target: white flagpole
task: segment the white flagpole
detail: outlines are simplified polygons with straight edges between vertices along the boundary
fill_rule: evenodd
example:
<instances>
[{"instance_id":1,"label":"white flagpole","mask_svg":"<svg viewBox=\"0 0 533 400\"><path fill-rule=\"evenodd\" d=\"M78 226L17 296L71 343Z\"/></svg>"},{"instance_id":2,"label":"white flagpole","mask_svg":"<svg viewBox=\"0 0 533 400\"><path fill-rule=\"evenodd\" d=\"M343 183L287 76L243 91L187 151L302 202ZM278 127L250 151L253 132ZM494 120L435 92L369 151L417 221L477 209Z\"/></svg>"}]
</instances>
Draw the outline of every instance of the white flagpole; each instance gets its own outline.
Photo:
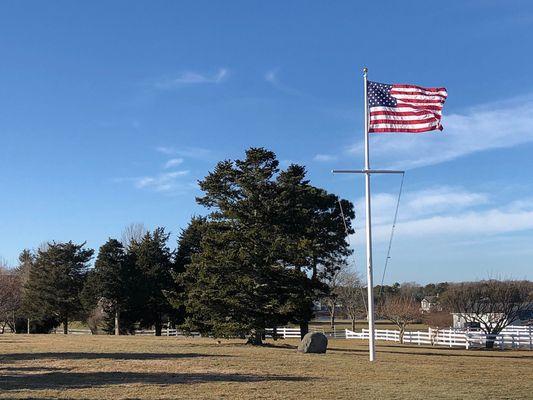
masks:
<instances>
[{"instance_id":1,"label":"white flagpole","mask_svg":"<svg viewBox=\"0 0 533 400\"><path fill-rule=\"evenodd\" d=\"M370 179L369 139L369 132L367 88L367 74L368 70L365 66L363 70L364 86L364 130L365 152L365 186L366 208L366 247L367 269L368 313L369 343L369 360L374 362L375 358L374 314L373 274L372 265L372 245L371 222L371 202Z\"/></svg>"},{"instance_id":2,"label":"white flagpole","mask_svg":"<svg viewBox=\"0 0 533 400\"><path fill-rule=\"evenodd\" d=\"M332 173L342 173L365 174L365 180L366 217L366 247L367 269L368 310L369 340L369 358L371 362L375 360L374 303L373 280L372 257L371 211L371 202L370 177L372 173L383 174L404 174L406 171L394 170L385 170L381 169L373 170L370 169L369 149L369 120L367 90L367 74L368 70L365 66L363 70L364 86L364 111L365 109L364 121L365 166L363 170L333 170Z\"/></svg>"}]
</instances>

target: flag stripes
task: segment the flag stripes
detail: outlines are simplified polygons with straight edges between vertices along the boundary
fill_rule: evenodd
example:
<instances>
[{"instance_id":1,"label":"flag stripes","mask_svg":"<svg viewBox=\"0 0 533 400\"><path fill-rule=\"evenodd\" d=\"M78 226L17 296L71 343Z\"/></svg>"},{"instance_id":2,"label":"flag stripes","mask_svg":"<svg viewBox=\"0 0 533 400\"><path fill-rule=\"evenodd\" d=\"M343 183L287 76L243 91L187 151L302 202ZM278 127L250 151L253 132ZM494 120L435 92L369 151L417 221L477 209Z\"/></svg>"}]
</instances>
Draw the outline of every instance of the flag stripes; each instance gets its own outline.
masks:
<instances>
[{"instance_id":1,"label":"flag stripes","mask_svg":"<svg viewBox=\"0 0 533 400\"><path fill-rule=\"evenodd\" d=\"M368 86L369 126L369 132L379 133L384 132L397 132L416 133L434 130L442 130L441 122L443 105L447 97L447 92L445 88L426 88L414 85L398 84L386 84L368 81Z\"/></svg>"}]
</instances>

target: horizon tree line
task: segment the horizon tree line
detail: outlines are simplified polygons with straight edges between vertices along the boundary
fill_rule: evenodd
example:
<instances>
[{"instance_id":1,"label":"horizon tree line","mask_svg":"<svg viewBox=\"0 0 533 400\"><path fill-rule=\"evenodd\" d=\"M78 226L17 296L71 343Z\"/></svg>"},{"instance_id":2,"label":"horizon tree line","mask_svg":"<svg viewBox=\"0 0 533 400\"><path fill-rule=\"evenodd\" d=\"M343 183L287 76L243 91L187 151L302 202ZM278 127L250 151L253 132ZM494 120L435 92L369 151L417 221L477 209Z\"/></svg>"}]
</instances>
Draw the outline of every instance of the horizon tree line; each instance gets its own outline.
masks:
<instances>
[{"instance_id":1,"label":"horizon tree line","mask_svg":"<svg viewBox=\"0 0 533 400\"><path fill-rule=\"evenodd\" d=\"M352 203L309 183L304 166L294 164L282 170L274 153L262 148L250 148L242 160L223 160L199 183L204 194L195 200L209 211L207 215L193 218L181 234L175 252L168 247L169 234L161 226L150 232L130 226L121 241L111 237L99 250L93 268L89 264L96 253L84 243L50 242L33 252L26 250L21 254L20 263L27 270L21 293L23 313L32 320L32 331L46 331L47 327L61 325L67 334L69 321L93 318L96 307L104 309L106 330L117 334L130 332L136 327L154 326L159 336L164 322L222 337L242 337L259 344L266 328L291 322L300 325L304 335L313 314L313 302L328 292L328 279L351 253L346 235L352 233L351 221L355 216Z\"/></svg>"},{"instance_id":2,"label":"horizon tree line","mask_svg":"<svg viewBox=\"0 0 533 400\"><path fill-rule=\"evenodd\" d=\"M87 320L92 331L102 324L108 333L121 334L131 333L137 328L155 327L156 335L160 335L164 324L219 337L241 337L253 344L260 344L266 329L291 323L300 326L302 337L308 332L315 302L320 299L327 304L333 326L339 304L355 330L356 320L366 315L364 289L358 276L348 270L348 258L352 253L346 237L353 232L354 207L350 202L311 184L306 177L305 167L293 164L282 170L274 153L263 148L250 148L243 159L221 161L199 184L203 194L195 200L207 209L207 215L193 217L179 236L176 251L168 247L169 234L162 226L148 232L141 223L127 226L120 240L111 237L100 247L92 269L90 263L96 253L84 243L49 242L35 251L24 250L19 257L19 264L10 280L0 271L0 316L16 309L30 321L25 328L35 332L46 332L62 323L65 334L71 321ZM375 287L379 314L397 324L402 333L407 325L421 318L416 302L424 295L441 295L445 302L467 314L474 306L487 311L463 292L470 292L488 299L487 291L472 290L475 285L458 285L444 282L423 287L412 283ZM487 328L487 333L497 333L519 314L532 296L531 283L508 283L513 287L498 291L498 284L489 285L492 292L500 293L491 297L491 303L507 302L507 318ZM13 315L10 324L18 325ZM19 332L24 321L18 320ZM448 292L456 295L446 297Z\"/></svg>"}]
</instances>

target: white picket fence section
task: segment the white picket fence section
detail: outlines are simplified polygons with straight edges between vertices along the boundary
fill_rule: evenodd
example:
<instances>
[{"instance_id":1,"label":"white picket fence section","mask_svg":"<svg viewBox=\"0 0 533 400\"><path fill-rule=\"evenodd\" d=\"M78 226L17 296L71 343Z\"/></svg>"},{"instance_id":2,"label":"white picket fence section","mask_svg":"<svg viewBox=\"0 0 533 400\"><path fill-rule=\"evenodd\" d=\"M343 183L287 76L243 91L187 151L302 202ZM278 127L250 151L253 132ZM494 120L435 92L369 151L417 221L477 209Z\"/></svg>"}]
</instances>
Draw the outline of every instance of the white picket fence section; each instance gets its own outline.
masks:
<instances>
[{"instance_id":1,"label":"white picket fence section","mask_svg":"<svg viewBox=\"0 0 533 400\"><path fill-rule=\"evenodd\" d=\"M429 329L425 331L405 331L403 343L421 345L434 345L450 347L471 348L485 347L487 340L494 340L494 348L526 349L533 350L533 326L509 326L497 335L490 335L477 331L467 331L456 329ZM327 330L321 327L310 326L309 331L314 332L323 332L327 337L341 339L369 339L369 329L363 329L359 332L352 331L347 329L337 329ZM300 339L300 329L291 327L266 328L265 337L272 338L275 330L276 338L289 339ZM390 341L400 343L399 330L375 329L376 340ZM161 336L186 337L195 337L202 336L197 332L184 332L176 329L164 328ZM155 336L155 330L150 329L135 330L134 335L145 336ZM78 335L91 334L90 329L68 329L69 334ZM57 334L63 334L62 328L52 331Z\"/></svg>"},{"instance_id":2,"label":"white picket fence section","mask_svg":"<svg viewBox=\"0 0 533 400\"><path fill-rule=\"evenodd\" d=\"M193 337L201 336L199 332L185 332L175 329L170 329L164 328L161 334L162 336ZM134 331L134 335L145 336L155 336L155 329L140 329ZM92 334L91 330L87 329L68 329L68 334L77 335L88 335ZM54 329L52 332L55 334L63 334L63 329Z\"/></svg>"},{"instance_id":3,"label":"white picket fence section","mask_svg":"<svg viewBox=\"0 0 533 400\"><path fill-rule=\"evenodd\" d=\"M313 326L309 326L309 332L319 332L324 334L328 337L343 339L347 338L344 329L337 329L327 330L322 327ZM301 338L300 328L286 327L278 327L275 329L277 337L278 338L288 339L293 338ZM272 338L273 336L274 328L266 328L265 338Z\"/></svg>"},{"instance_id":4,"label":"white picket fence section","mask_svg":"<svg viewBox=\"0 0 533 400\"><path fill-rule=\"evenodd\" d=\"M422 345L442 345L451 347L455 346L466 347L467 342L465 334L456 332L451 330L436 330L428 329L428 331L405 331L403 339L404 343ZM400 342L400 334L399 330L375 329L375 336L376 340L382 340L387 341ZM363 328L361 332L355 332L348 330L345 331L346 339L369 339L369 330Z\"/></svg>"},{"instance_id":5,"label":"white picket fence section","mask_svg":"<svg viewBox=\"0 0 533 400\"><path fill-rule=\"evenodd\" d=\"M279 327L277 328L267 328L265 334L266 338L272 338L275 334L277 338L289 339L290 338L300 338L300 328Z\"/></svg>"},{"instance_id":6,"label":"white picket fence section","mask_svg":"<svg viewBox=\"0 0 533 400\"><path fill-rule=\"evenodd\" d=\"M187 337L196 337L201 336L199 332L185 332L180 330L168 328L163 328L161 334L163 336ZM145 336L155 336L155 330L153 329L149 330L145 329L141 329L139 330L135 330L134 334L136 335Z\"/></svg>"},{"instance_id":7,"label":"white picket fence section","mask_svg":"<svg viewBox=\"0 0 533 400\"><path fill-rule=\"evenodd\" d=\"M507 348L516 349L526 349L533 350L533 331L532 327L520 327L510 326L497 335L488 335L482 332L460 331L456 329L433 329L429 328L428 331L406 331L404 334L404 343L423 345L441 345L439 346L470 348L485 347L487 340L494 340L494 346L503 349ZM375 329L375 336L376 340L400 342L399 330L385 330ZM362 332L345 331L345 335L346 339L369 339L369 329L362 329Z\"/></svg>"},{"instance_id":8,"label":"white picket fence section","mask_svg":"<svg viewBox=\"0 0 533 400\"><path fill-rule=\"evenodd\" d=\"M77 335L82 335L91 334L91 331L88 329L68 329L68 334ZM54 329L52 332L55 334L63 334L63 329Z\"/></svg>"}]
</instances>

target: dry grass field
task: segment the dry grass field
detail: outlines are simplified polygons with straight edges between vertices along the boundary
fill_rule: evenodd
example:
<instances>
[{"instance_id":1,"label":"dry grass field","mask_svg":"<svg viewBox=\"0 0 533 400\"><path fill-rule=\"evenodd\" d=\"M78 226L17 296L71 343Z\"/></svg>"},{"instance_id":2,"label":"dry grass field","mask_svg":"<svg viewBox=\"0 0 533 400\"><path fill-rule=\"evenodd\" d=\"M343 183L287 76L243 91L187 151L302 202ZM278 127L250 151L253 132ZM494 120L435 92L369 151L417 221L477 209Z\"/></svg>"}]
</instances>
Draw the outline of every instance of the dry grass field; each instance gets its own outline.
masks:
<instances>
[{"instance_id":1,"label":"dry grass field","mask_svg":"<svg viewBox=\"0 0 533 400\"><path fill-rule=\"evenodd\" d=\"M138 337L38 335L2 335L0 339L0 398L69 399L328 399L506 399L533 399L533 352L521 351L470 351L379 343L378 352L379 362L368 364L365 343L360 341L331 340L327 355L307 355L295 353L296 341L280 341L261 347L249 347L238 341L218 341L210 339L180 339L165 337Z\"/></svg>"}]
</instances>

